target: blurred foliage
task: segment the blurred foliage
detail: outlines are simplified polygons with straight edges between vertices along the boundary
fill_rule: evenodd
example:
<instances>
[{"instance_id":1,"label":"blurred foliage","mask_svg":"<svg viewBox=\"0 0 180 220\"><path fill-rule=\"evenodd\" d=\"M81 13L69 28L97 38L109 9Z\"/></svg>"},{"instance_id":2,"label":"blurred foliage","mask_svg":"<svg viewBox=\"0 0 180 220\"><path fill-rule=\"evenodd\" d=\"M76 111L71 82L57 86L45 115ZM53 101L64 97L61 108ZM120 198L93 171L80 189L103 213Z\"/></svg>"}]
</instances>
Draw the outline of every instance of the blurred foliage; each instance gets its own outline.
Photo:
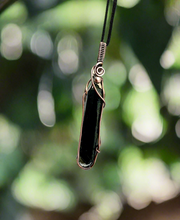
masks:
<instances>
[{"instance_id":1,"label":"blurred foliage","mask_svg":"<svg viewBox=\"0 0 180 220\"><path fill-rule=\"evenodd\" d=\"M101 132L102 145L101 152L95 165L92 170L84 171L77 166L76 159L82 111L81 100L85 85L90 76L90 70L95 63L101 34L106 1L97 1L26 0L15 2L0 15L0 175L0 219L7 220L36 220L32 211L39 209L49 212L57 212L67 216L71 213L69 219L77 219L81 220L96 219L110 220L118 219L126 203L136 209L141 209L149 205L152 201L159 203L172 198L179 194L180 188L180 122L179 118L180 112L180 48L179 19L180 1L131 0L127 1L119 0L115 18L111 42L107 49L104 65L106 72L104 79L106 94L106 108L104 109Z\"/></svg>"}]
</instances>

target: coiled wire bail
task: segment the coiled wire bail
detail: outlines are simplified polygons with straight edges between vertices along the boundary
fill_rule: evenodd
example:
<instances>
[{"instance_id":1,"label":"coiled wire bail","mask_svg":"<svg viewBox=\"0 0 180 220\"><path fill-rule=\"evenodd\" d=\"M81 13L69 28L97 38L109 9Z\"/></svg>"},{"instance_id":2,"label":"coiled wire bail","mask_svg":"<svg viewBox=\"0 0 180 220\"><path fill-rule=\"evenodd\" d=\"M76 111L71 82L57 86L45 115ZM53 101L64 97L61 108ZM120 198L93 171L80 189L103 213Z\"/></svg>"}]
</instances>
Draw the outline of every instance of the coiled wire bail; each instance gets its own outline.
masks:
<instances>
[{"instance_id":1,"label":"coiled wire bail","mask_svg":"<svg viewBox=\"0 0 180 220\"><path fill-rule=\"evenodd\" d=\"M103 62L105 57L106 49L107 44L104 42L100 42L98 55L97 60L97 64L95 65L96 69L95 73L97 76L101 76L104 75L105 71L103 67L101 66L103 66Z\"/></svg>"},{"instance_id":2,"label":"coiled wire bail","mask_svg":"<svg viewBox=\"0 0 180 220\"><path fill-rule=\"evenodd\" d=\"M97 62L98 64L98 62L102 62L103 63L105 56L106 50L106 46L107 46L105 42L100 42L98 55Z\"/></svg>"}]
</instances>

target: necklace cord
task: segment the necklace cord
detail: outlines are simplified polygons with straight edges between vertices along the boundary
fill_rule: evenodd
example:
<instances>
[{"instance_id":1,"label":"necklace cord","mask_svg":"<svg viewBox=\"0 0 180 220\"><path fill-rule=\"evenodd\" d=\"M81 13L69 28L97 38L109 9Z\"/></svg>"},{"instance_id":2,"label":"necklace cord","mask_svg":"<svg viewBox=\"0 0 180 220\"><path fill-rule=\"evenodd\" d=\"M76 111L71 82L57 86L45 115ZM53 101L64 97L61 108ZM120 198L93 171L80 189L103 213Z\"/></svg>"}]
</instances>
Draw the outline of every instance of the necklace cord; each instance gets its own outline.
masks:
<instances>
[{"instance_id":1,"label":"necklace cord","mask_svg":"<svg viewBox=\"0 0 180 220\"><path fill-rule=\"evenodd\" d=\"M109 31L108 32L106 44L107 46L109 45L112 31L113 24L115 13L116 8L117 4L117 0L113 0L112 10L111 15L109 27ZM110 0L107 0L105 15L104 21L102 34L101 41L102 42L104 42L105 32L106 32L107 20L110 2Z\"/></svg>"}]
</instances>

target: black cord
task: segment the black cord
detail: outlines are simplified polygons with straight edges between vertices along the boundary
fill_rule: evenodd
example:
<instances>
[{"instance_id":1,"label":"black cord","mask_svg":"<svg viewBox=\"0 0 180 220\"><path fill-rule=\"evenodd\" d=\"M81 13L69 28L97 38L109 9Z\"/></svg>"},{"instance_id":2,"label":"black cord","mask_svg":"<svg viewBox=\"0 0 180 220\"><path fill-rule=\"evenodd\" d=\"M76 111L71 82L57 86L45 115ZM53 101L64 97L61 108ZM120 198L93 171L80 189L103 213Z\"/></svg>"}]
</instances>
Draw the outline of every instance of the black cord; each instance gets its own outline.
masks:
<instances>
[{"instance_id":1,"label":"black cord","mask_svg":"<svg viewBox=\"0 0 180 220\"><path fill-rule=\"evenodd\" d=\"M116 8L117 4L117 0L113 0L113 4L112 9L110 21L108 34L107 37L106 45L108 46L109 45L112 31L113 24L115 13ZM107 0L107 2L105 14L103 29L102 33L101 42L104 42L105 32L106 32L107 20L108 15L109 7L110 0Z\"/></svg>"}]
</instances>

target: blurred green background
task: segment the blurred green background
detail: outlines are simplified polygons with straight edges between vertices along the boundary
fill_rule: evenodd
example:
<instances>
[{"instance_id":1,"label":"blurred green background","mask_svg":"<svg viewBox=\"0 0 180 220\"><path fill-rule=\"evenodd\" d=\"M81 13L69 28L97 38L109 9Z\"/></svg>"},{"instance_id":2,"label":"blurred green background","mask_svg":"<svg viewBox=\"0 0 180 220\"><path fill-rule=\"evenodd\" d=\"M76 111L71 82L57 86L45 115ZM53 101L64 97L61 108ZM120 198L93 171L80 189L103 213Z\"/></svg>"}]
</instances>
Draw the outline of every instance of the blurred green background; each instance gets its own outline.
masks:
<instances>
[{"instance_id":1,"label":"blurred green background","mask_svg":"<svg viewBox=\"0 0 180 220\"><path fill-rule=\"evenodd\" d=\"M6 7L6 1L0 0L0 7L1 12L0 17L0 220L141 220L153 220L180 219L180 118L180 30L179 26L180 6L180 0L119 0L110 44L107 49L104 65L106 72L104 79L106 95L106 106L103 113L101 136L102 141L101 152L94 167L88 171L81 170L76 164L76 160L82 113L81 99L86 84L90 77L90 71L96 61L103 23L106 1L102 0L68 0L32 0L16 1Z\"/></svg>"}]
</instances>

